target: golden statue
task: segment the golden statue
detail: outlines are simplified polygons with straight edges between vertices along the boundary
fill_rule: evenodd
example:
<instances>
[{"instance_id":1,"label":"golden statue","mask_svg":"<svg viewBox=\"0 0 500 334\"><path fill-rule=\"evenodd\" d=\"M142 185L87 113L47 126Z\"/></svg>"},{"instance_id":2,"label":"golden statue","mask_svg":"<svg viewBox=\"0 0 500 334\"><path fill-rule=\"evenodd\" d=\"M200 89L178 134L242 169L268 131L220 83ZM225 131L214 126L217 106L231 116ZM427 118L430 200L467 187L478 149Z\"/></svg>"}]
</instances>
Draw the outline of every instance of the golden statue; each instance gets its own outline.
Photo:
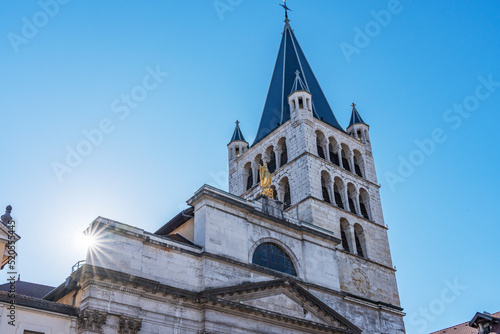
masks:
<instances>
[{"instance_id":1,"label":"golden statue","mask_svg":"<svg viewBox=\"0 0 500 334\"><path fill-rule=\"evenodd\" d=\"M261 195L267 196L268 198L273 199L273 189L271 188L272 180L272 176L268 169L267 164L265 162L264 166L260 166L260 179L261 191Z\"/></svg>"}]
</instances>

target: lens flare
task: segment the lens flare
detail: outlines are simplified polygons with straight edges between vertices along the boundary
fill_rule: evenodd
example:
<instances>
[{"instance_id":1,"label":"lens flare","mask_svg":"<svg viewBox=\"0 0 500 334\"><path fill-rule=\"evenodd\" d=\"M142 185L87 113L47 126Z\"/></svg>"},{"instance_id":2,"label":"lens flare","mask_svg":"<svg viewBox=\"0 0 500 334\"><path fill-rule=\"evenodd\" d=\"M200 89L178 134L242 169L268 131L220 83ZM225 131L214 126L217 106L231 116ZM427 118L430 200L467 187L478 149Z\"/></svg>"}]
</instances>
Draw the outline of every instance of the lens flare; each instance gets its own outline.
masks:
<instances>
[{"instance_id":1,"label":"lens flare","mask_svg":"<svg viewBox=\"0 0 500 334\"><path fill-rule=\"evenodd\" d=\"M82 234L81 239L80 237L79 244L80 248L85 249L83 250L88 250L92 248L96 245L96 241L94 237L91 235Z\"/></svg>"}]
</instances>

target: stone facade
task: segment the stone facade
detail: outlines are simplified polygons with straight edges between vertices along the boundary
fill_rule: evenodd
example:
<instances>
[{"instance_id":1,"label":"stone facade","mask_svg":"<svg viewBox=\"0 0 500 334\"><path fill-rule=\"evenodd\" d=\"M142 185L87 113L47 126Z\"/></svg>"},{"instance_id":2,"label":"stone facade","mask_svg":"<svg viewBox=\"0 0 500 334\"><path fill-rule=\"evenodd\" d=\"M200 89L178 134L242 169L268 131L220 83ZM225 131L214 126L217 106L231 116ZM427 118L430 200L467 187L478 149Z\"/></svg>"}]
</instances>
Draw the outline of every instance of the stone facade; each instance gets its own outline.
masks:
<instances>
[{"instance_id":1,"label":"stone facade","mask_svg":"<svg viewBox=\"0 0 500 334\"><path fill-rule=\"evenodd\" d=\"M265 200L250 201L205 185L188 202L194 209L194 218L188 217L183 225L192 224L192 232L186 233L186 238L191 244L99 217L89 228L96 239L96 246L88 253L86 265L71 275L81 290L80 310L92 310L86 317L93 320L93 330L82 333L186 333L361 333L404 333L402 318L403 314L399 308L393 270L373 260L367 260L339 249L340 241L336 232L295 218L285 211L282 217L270 214ZM259 244L271 242L283 248L290 257L298 273L294 276L254 264L251 256ZM61 290L48 297L58 301L70 292ZM190 230L175 228L175 232ZM316 199L310 203L320 204Z\"/></svg>"}]
</instances>

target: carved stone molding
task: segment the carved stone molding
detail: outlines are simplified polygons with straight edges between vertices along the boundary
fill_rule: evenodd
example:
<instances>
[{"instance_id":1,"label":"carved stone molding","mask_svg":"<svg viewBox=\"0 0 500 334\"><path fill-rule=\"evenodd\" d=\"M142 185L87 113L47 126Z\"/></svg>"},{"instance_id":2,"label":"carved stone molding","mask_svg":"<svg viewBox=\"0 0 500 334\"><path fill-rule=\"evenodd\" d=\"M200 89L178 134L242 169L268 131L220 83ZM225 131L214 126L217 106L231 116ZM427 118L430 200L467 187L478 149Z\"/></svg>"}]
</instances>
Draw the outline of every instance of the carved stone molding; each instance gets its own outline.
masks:
<instances>
[{"instance_id":1,"label":"carved stone molding","mask_svg":"<svg viewBox=\"0 0 500 334\"><path fill-rule=\"evenodd\" d=\"M98 333L102 333L102 325L106 324L107 313L94 310L84 309L80 314L78 318L78 333L80 334L84 332Z\"/></svg>"},{"instance_id":2,"label":"carved stone molding","mask_svg":"<svg viewBox=\"0 0 500 334\"><path fill-rule=\"evenodd\" d=\"M119 333L122 334L137 334L140 330L142 326L142 319L132 318L130 318L122 316L119 321Z\"/></svg>"}]
</instances>

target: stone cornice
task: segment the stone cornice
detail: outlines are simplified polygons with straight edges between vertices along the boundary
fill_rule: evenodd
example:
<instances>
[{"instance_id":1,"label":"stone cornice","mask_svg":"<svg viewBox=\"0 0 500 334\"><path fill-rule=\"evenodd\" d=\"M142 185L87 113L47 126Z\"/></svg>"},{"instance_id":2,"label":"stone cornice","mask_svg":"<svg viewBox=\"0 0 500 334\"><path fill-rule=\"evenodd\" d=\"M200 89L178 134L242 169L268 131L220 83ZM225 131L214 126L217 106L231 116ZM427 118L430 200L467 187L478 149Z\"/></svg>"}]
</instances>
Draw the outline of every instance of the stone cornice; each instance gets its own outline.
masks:
<instances>
[{"instance_id":1,"label":"stone cornice","mask_svg":"<svg viewBox=\"0 0 500 334\"><path fill-rule=\"evenodd\" d=\"M78 270L78 279L82 287L85 287L92 283L107 284L102 280L107 280L113 284L120 283L118 289L123 290L125 286L130 286L134 289L141 288L146 292L154 294L161 293L165 296L169 295L175 298L181 298L185 300L190 300L196 303L200 303L201 298L208 298L208 296L216 296L219 294L224 294L232 292L228 288L212 289L201 292L192 291L174 287L149 279L86 264ZM369 304L373 307L390 312L400 313L403 308L379 301L375 301L344 292L330 289L314 284L305 282L293 276L285 275L280 279L266 282L271 285L279 284L286 281L293 285L300 287L301 285L331 294L337 295L343 298L349 297ZM263 283L249 283L241 285L240 289L254 289ZM231 288L235 290L236 286ZM112 287L112 284L107 287Z\"/></svg>"}]
</instances>

